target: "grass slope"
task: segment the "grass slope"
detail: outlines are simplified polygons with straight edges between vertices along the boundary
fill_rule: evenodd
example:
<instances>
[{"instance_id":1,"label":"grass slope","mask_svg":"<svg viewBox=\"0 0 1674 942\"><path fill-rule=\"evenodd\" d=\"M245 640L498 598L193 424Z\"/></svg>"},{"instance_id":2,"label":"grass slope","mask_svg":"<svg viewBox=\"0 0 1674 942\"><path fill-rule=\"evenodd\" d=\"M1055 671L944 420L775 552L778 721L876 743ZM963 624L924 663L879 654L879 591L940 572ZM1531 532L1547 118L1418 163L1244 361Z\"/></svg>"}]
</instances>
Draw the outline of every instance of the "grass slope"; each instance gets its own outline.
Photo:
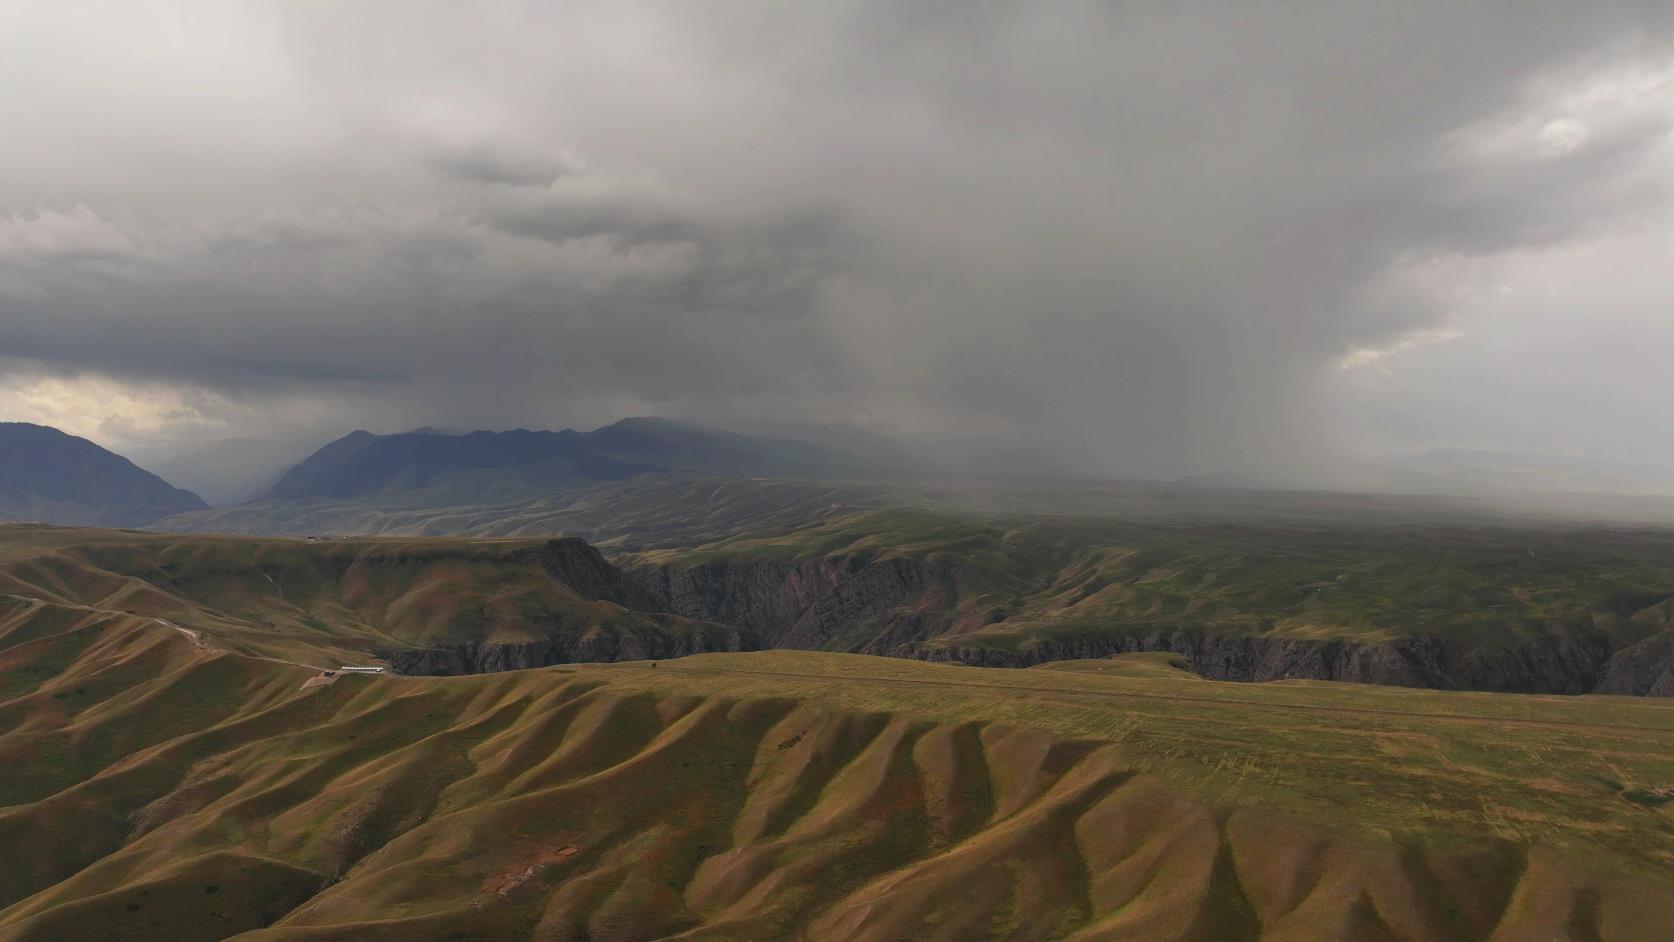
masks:
<instances>
[{"instance_id":1,"label":"grass slope","mask_svg":"<svg viewBox=\"0 0 1674 942\"><path fill-rule=\"evenodd\" d=\"M657 664L584 665L458 678L343 677L320 685L308 669L200 645L149 618L24 599L0 599L0 895L0 941L69 938L198 940L903 939L1665 939L1674 903L1674 704L1609 698L1539 698L1300 683L1232 686L1196 678L1153 656L1004 672L804 651L702 656Z\"/></svg>"},{"instance_id":2,"label":"grass slope","mask_svg":"<svg viewBox=\"0 0 1674 942\"><path fill-rule=\"evenodd\" d=\"M220 648L316 665L364 661L374 652L455 643L509 643L617 634L721 637L723 628L629 608L606 562L578 541L397 539L319 541L159 535L138 532L0 526L0 594L47 600L60 605L133 614L200 634Z\"/></svg>"}]
</instances>

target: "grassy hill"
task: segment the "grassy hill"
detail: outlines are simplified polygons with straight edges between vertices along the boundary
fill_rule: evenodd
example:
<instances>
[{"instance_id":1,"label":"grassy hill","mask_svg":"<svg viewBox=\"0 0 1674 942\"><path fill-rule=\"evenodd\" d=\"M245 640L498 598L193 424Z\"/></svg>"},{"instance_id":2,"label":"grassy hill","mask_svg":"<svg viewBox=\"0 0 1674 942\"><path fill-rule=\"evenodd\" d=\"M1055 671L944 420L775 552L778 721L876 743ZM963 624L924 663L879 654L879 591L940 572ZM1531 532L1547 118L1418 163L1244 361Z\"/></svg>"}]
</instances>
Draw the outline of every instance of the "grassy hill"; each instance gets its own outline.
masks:
<instances>
[{"instance_id":1,"label":"grassy hill","mask_svg":"<svg viewBox=\"0 0 1674 942\"><path fill-rule=\"evenodd\" d=\"M669 662L574 666L456 678L333 676L200 643L147 617L0 598L0 940L69 938L201 940L556 939L1584 939L1663 940L1674 911L1674 704L1641 699L1521 697L1311 683L1225 684L1194 677L1155 655L1010 672L805 651L706 655Z\"/></svg>"},{"instance_id":2,"label":"grassy hill","mask_svg":"<svg viewBox=\"0 0 1674 942\"><path fill-rule=\"evenodd\" d=\"M647 609L618 571L581 540L517 540L377 539L320 541L160 535L140 532L0 526L0 593L89 611L131 614L203 636L220 649L317 665L357 663L395 652L453 646L520 645L532 663L656 656L758 647L749 634Z\"/></svg>"}]
</instances>

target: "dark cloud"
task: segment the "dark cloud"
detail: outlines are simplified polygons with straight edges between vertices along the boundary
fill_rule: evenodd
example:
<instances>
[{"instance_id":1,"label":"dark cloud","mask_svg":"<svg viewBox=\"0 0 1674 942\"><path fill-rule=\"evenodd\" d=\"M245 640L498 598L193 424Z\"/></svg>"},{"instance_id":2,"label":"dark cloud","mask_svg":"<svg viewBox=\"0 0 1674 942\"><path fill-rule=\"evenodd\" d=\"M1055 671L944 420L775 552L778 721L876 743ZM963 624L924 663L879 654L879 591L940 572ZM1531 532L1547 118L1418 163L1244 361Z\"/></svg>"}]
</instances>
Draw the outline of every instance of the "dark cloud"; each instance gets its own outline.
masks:
<instances>
[{"instance_id":1,"label":"dark cloud","mask_svg":"<svg viewBox=\"0 0 1674 942\"><path fill-rule=\"evenodd\" d=\"M603 239L618 250L658 244L674 245L695 243L701 236L693 220L681 217L666 207L630 197L551 193L537 199L506 201L492 209L484 221L490 226L507 233L557 243L594 239Z\"/></svg>"},{"instance_id":2,"label":"dark cloud","mask_svg":"<svg viewBox=\"0 0 1674 942\"><path fill-rule=\"evenodd\" d=\"M1551 447L1550 419L1585 427L1586 441L1674 461L1590 395L1588 410L1564 409L1553 367L1589 350L1596 376L1674 340L1659 318L1674 284L1621 274L1674 229L1671 15L1658 4L1529 2L1180 5L986 2L689 5L630 0L543 8L514 4L240 8L168 37L172 54L149 51L145 4L114 5L86 23L35 11L0 38L0 79L33 92L0 101L0 120L34 132L0 156L0 344L17 398L42 374L171 389L183 404L160 436L228 435L227 424L564 426L653 411L732 423L848 422L925 443L987 441L1010 450L1046 449L1112 474L1160 474L1275 467L1314 474L1347 453L1442 446ZM61 65L71 47L96 52L72 77ZM1611 321L1610 331L1577 326L1576 305ZM1495 424L1482 402L1516 416Z\"/></svg>"},{"instance_id":3,"label":"dark cloud","mask_svg":"<svg viewBox=\"0 0 1674 942\"><path fill-rule=\"evenodd\" d=\"M573 169L560 159L537 156L518 156L504 153L487 146L480 145L475 147L443 151L433 155L431 159L433 166L443 175L456 180L472 183L494 184L521 187L546 187Z\"/></svg>"}]
</instances>

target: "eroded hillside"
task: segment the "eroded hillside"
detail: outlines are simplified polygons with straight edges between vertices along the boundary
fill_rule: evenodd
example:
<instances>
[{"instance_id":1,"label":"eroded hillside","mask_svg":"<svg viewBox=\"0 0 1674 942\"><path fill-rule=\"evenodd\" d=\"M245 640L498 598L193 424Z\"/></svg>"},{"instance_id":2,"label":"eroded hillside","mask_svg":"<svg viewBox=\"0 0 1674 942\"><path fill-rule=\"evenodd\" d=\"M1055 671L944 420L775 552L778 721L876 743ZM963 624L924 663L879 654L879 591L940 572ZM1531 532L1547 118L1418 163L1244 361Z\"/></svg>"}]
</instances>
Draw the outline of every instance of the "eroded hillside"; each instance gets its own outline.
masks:
<instances>
[{"instance_id":1,"label":"eroded hillside","mask_svg":"<svg viewBox=\"0 0 1674 942\"><path fill-rule=\"evenodd\" d=\"M1201 680L1154 658L1003 672L818 653L709 655L656 665L579 666L459 678L330 677L293 665L217 650L146 617L37 602L0 601L0 845L0 939L699 939L1659 939L1674 920L1673 709L1656 701L1503 697L1333 685L1230 685Z\"/></svg>"},{"instance_id":2,"label":"eroded hillside","mask_svg":"<svg viewBox=\"0 0 1674 942\"><path fill-rule=\"evenodd\" d=\"M593 548L580 540L283 540L165 536L138 532L0 527L0 595L137 615L199 633L220 648L322 666L412 654L430 660L431 673L463 673L492 667L477 660L519 654L522 660L498 665L519 667L571 661L619 660L760 647L749 632L662 613Z\"/></svg>"}]
</instances>

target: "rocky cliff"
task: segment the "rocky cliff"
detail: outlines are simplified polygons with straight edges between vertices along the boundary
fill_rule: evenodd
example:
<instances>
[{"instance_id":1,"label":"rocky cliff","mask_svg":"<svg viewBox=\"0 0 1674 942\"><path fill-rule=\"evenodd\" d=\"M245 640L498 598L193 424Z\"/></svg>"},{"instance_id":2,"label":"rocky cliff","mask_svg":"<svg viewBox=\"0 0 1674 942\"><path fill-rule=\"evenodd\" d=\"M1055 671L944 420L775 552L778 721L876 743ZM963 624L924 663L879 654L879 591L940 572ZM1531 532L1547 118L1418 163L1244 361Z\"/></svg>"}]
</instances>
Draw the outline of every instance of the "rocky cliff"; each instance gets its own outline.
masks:
<instances>
[{"instance_id":1,"label":"rocky cliff","mask_svg":"<svg viewBox=\"0 0 1674 942\"><path fill-rule=\"evenodd\" d=\"M1674 629L1648 637L1616 652L1610 657L1603 677L1597 688L1597 693L1667 697L1674 696Z\"/></svg>"},{"instance_id":2,"label":"rocky cliff","mask_svg":"<svg viewBox=\"0 0 1674 942\"><path fill-rule=\"evenodd\" d=\"M1183 655L1196 673L1219 680L1264 681L1290 678L1523 693L1674 695L1674 629L1618 651L1604 632L1583 626L1552 626L1545 633L1513 645L1463 648L1441 636L1417 635L1380 643L1182 630L1136 635L1102 634L1038 639L1011 649L958 643L956 635L1004 617L997 611L971 612L959 564L929 559L819 558L798 563L712 562L689 567L640 566L626 572L642 603L690 618L729 624L756 634L765 647L831 649L991 667L1026 667L1050 661L1096 658L1143 651L1166 651Z\"/></svg>"},{"instance_id":3,"label":"rocky cliff","mask_svg":"<svg viewBox=\"0 0 1674 942\"><path fill-rule=\"evenodd\" d=\"M580 538L568 537L549 540L533 551L541 567L550 578L569 587L579 595L590 600L611 602L634 610L659 612L668 610L657 596L636 580L632 579L610 562L592 545Z\"/></svg>"},{"instance_id":4,"label":"rocky cliff","mask_svg":"<svg viewBox=\"0 0 1674 942\"><path fill-rule=\"evenodd\" d=\"M684 568L645 566L624 573L581 539L552 540L534 551L547 575L584 597L667 619L654 630L603 630L526 642L444 644L421 650L390 650L381 655L399 672L407 674L463 674L529 668L564 663L672 658L696 653L784 648L856 650L885 655L902 644L927 639L951 627L959 593L957 568L911 559L823 558L795 564L768 563L743 565L716 563Z\"/></svg>"},{"instance_id":5,"label":"rocky cliff","mask_svg":"<svg viewBox=\"0 0 1674 942\"><path fill-rule=\"evenodd\" d=\"M1615 667L1607 643L1601 636L1539 640L1504 649L1459 652L1443 638L1421 635L1378 644L1270 636L1175 632L1138 636L1097 636L1041 640L1014 650L907 642L888 652L894 656L980 666L1025 667L1050 661L1103 658L1125 653L1160 651L1183 655L1195 672L1212 679L1253 682L1286 679L1307 679L1422 687L1532 693L1629 692L1603 688Z\"/></svg>"},{"instance_id":6,"label":"rocky cliff","mask_svg":"<svg viewBox=\"0 0 1674 942\"><path fill-rule=\"evenodd\" d=\"M628 576L659 609L691 618L736 626L754 632L767 647L846 650L884 654L903 642L928 638L953 626L960 593L959 566L910 558L829 557L797 563L708 563L689 567L647 566L630 569Z\"/></svg>"}]
</instances>

